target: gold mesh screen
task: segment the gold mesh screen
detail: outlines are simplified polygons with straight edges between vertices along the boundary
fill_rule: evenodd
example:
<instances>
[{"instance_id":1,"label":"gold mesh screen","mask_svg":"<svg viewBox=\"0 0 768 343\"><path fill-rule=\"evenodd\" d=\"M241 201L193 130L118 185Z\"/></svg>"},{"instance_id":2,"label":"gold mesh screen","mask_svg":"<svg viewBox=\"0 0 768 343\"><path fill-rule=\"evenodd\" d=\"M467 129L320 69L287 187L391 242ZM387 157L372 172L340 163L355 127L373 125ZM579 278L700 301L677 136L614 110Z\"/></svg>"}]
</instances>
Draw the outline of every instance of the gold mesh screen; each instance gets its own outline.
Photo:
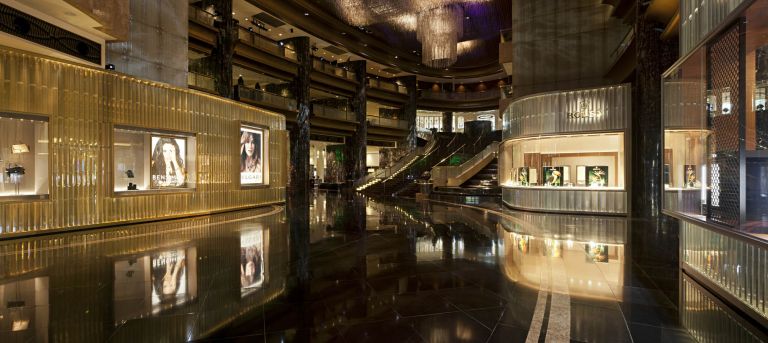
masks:
<instances>
[{"instance_id":1,"label":"gold mesh screen","mask_svg":"<svg viewBox=\"0 0 768 343\"><path fill-rule=\"evenodd\" d=\"M227 210L284 201L288 158L288 137L283 116L247 105L192 90L177 88L128 76L67 63L0 46L0 112L25 113L49 117L49 157L50 197L46 200L0 202L0 237L39 231L157 219ZM195 190L186 192L121 196L113 193L111 141L115 125L192 133L196 135L198 184ZM238 181L239 165L238 156L239 132L241 121L255 124L269 129L267 146L269 186L257 188L241 188Z\"/></svg>"}]
</instances>

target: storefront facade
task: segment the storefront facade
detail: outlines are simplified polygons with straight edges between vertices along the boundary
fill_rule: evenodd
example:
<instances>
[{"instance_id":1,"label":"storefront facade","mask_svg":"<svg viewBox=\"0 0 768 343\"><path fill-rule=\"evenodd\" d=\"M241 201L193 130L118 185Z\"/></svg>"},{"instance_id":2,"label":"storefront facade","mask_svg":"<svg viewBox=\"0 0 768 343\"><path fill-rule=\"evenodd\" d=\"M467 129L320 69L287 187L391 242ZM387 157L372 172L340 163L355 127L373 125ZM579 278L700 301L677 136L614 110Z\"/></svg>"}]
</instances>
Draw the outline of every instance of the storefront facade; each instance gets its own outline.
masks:
<instances>
[{"instance_id":1,"label":"storefront facade","mask_svg":"<svg viewBox=\"0 0 768 343\"><path fill-rule=\"evenodd\" d=\"M52 231L172 218L259 206L284 201L288 158L288 139L284 116L199 92L61 61L9 48L0 48L0 153L3 175L0 181L0 238Z\"/></svg>"},{"instance_id":2,"label":"storefront facade","mask_svg":"<svg viewBox=\"0 0 768 343\"><path fill-rule=\"evenodd\" d=\"M499 176L503 201L510 207L527 210L554 212L623 215L629 213L628 192L628 163L629 128L631 109L631 86L624 84L615 86L538 94L519 99L511 103L503 116L503 139L499 154Z\"/></svg>"},{"instance_id":3,"label":"storefront facade","mask_svg":"<svg viewBox=\"0 0 768 343\"><path fill-rule=\"evenodd\" d=\"M663 212L680 220L681 236L681 263L686 276L702 284L764 325L768 322L768 310L766 306L768 283L765 268L768 263L768 151L768 113L766 109L766 91L768 87L768 24L764 21L768 16L768 1L727 1L715 3L701 3L685 0L681 4L681 59L663 75L663 118L664 128L663 181L664 185Z\"/></svg>"}]
</instances>

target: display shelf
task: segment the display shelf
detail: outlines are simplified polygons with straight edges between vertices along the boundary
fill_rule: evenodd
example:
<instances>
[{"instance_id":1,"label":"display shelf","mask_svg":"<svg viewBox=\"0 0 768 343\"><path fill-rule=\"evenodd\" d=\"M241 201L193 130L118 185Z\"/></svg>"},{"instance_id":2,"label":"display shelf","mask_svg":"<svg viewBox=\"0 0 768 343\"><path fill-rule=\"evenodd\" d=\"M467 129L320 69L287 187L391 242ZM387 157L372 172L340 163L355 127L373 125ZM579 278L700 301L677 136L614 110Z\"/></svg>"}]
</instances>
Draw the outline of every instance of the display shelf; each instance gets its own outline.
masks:
<instances>
[{"instance_id":1,"label":"display shelf","mask_svg":"<svg viewBox=\"0 0 768 343\"><path fill-rule=\"evenodd\" d=\"M585 190L590 191L594 190L603 191L625 191L624 187L599 187L577 186L524 186L504 184L503 183L502 187L512 189L536 189L553 190L557 191L560 190L564 191L571 190Z\"/></svg>"}]
</instances>

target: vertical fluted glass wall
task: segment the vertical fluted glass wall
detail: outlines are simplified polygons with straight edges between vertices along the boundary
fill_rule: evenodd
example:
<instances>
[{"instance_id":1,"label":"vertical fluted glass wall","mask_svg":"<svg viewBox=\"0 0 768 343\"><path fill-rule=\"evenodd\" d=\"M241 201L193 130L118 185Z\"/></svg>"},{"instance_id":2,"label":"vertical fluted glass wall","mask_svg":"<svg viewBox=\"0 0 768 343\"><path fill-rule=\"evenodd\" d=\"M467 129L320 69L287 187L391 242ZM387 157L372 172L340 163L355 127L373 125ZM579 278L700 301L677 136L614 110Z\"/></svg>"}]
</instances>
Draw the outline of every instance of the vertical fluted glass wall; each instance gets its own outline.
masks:
<instances>
[{"instance_id":1,"label":"vertical fluted glass wall","mask_svg":"<svg viewBox=\"0 0 768 343\"><path fill-rule=\"evenodd\" d=\"M740 5L749 0L681 0L680 5L680 16L681 20L680 29L680 56L684 56L691 51L714 29L719 25Z\"/></svg>"},{"instance_id":2,"label":"vertical fluted glass wall","mask_svg":"<svg viewBox=\"0 0 768 343\"><path fill-rule=\"evenodd\" d=\"M229 100L190 90L58 61L8 48L0 48L0 112L30 114L49 118L49 162L50 196L48 200L26 201L0 201L0 237L50 230L165 218L241 208L284 201L288 155L288 138L283 116ZM197 184L194 192L185 192L123 196L113 192L113 134L115 125L189 133L196 136L197 164ZM268 131L266 171L270 184L260 188L240 188L239 183L239 142L241 121L264 127Z\"/></svg>"},{"instance_id":3,"label":"vertical fluted glass wall","mask_svg":"<svg viewBox=\"0 0 768 343\"><path fill-rule=\"evenodd\" d=\"M682 323L691 335L699 342L705 343L714 342L765 342L765 334L745 322L712 295L687 277L683 277L683 282L680 311Z\"/></svg>"},{"instance_id":4,"label":"vertical fluted glass wall","mask_svg":"<svg viewBox=\"0 0 768 343\"><path fill-rule=\"evenodd\" d=\"M681 247L683 263L719 286L763 317L768 318L768 311L766 301L768 297L768 250L763 246L752 243L749 239L726 235L702 227L686 221L681 221L682 231Z\"/></svg>"}]
</instances>

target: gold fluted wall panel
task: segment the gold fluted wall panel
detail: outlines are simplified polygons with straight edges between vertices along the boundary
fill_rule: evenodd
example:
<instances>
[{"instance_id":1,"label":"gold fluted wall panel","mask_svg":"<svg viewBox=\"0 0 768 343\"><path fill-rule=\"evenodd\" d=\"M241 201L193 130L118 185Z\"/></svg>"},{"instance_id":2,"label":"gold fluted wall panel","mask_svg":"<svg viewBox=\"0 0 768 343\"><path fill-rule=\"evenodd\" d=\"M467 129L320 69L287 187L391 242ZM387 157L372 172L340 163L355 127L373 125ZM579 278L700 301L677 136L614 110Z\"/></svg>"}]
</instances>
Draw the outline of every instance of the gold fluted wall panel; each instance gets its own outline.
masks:
<instances>
[{"instance_id":1,"label":"gold fluted wall panel","mask_svg":"<svg viewBox=\"0 0 768 343\"><path fill-rule=\"evenodd\" d=\"M82 66L75 65L0 46L0 112L32 114L47 117L49 121L49 157L50 197L46 200L0 202L0 237L84 226L93 226L198 214L284 201L288 158L288 135L285 129L285 118L281 115L229 100L194 91ZM113 191L112 138L114 125L192 133L197 137L197 184L195 190L173 193L115 195ZM239 133L241 122L263 126L269 130L267 146L269 186L257 188L240 188L239 183Z\"/></svg>"}]
</instances>

